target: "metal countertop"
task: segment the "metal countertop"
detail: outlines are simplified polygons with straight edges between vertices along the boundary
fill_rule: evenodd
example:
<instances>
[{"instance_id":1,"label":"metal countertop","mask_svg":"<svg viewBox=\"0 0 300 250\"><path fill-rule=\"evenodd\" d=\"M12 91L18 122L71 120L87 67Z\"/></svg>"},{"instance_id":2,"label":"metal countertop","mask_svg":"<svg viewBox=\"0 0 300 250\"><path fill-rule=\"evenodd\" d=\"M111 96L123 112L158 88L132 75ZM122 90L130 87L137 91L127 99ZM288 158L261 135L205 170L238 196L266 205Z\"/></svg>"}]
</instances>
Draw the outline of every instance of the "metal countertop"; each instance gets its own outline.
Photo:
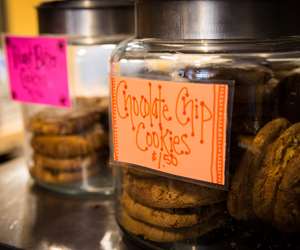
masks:
<instances>
[{"instance_id":1,"label":"metal countertop","mask_svg":"<svg viewBox=\"0 0 300 250\"><path fill-rule=\"evenodd\" d=\"M33 185L26 168L23 158L10 161L0 166L0 242L6 245L22 249L73 250L93 250L97 249L106 250L132 250L137 249L133 246L127 247L123 242L122 238L114 219L113 202L113 198L102 197L100 196L82 197L62 195L48 191ZM5 246L0 246L1 250Z\"/></svg>"},{"instance_id":2,"label":"metal countertop","mask_svg":"<svg viewBox=\"0 0 300 250\"><path fill-rule=\"evenodd\" d=\"M86 197L63 195L48 191L33 184L26 168L24 159L20 158L0 165L0 250L14 249L53 250L145 250L144 246L133 245L132 241L128 240L128 237L123 237L115 221L113 205L113 197L98 196L90 196ZM194 247L189 247L188 249L199 250L246 250L255 249L262 250L266 249L279 250L286 249L284 250L300 249L300 240L298 236L293 243L281 239L273 235L268 240L263 234L264 230L255 233L252 237L248 230L244 231L239 229L235 229L235 234L230 233L231 229L228 228L221 232L221 238L217 240L213 240L208 244L204 243L203 240ZM187 250L185 246L179 244L176 250Z\"/></svg>"}]
</instances>

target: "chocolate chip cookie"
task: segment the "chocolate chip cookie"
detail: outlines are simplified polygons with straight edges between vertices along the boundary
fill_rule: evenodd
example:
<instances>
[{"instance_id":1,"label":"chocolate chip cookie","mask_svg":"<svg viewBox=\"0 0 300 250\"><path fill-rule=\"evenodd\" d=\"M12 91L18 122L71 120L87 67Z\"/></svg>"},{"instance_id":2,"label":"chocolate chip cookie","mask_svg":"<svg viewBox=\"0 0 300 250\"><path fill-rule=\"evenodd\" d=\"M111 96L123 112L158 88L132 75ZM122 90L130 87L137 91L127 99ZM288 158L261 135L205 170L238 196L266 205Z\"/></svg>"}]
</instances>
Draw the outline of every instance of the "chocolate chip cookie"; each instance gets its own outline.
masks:
<instances>
[{"instance_id":1,"label":"chocolate chip cookie","mask_svg":"<svg viewBox=\"0 0 300 250\"><path fill-rule=\"evenodd\" d=\"M107 146L108 142L108 135L103 130L100 126L93 126L95 127L86 132L81 134L61 135L37 135L33 136L31 143L32 147L36 152L46 156L57 158L68 158L72 157L83 156L94 152L103 146Z\"/></svg>"},{"instance_id":2,"label":"chocolate chip cookie","mask_svg":"<svg viewBox=\"0 0 300 250\"><path fill-rule=\"evenodd\" d=\"M282 118L278 118L268 123L260 130L251 143L251 145L247 144L247 150L239 165L235 171L235 173L232 179L230 190L227 201L228 209L231 215L237 219L242 220L247 220L252 219L255 217L253 212L252 201L253 186L256 180L256 176L261 167L262 163L264 157L268 146L276 140L278 136L286 130L290 124L286 119Z\"/></svg>"},{"instance_id":3,"label":"chocolate chip cookie","mask_svg":"<svg viewBox=\"0 0 300 250\"><path fill-rule=\"evenodd\" d=\"M226 218L223 214L216 215L212 218L202 221L202 223L192 227L177 229L170 229L153 226L149 224L139 221L133 218L123 209L120 215L119 222L127 231L137 236L141 236L145 239L156 242L170 242L179 241L183 240L196 238L222 226L225 222Z\"/></svg>"},{"instance_id":4,"label":"chocolate chip cookie","mask_svg":"<svg viewBox=\"0 0 300 250\"><path fill-rule=\"evenodd\" d=\"M289 232L300 232L300 157L299 155L289 162L285 170L277 190L276 197L274 201L273 221L272 222L278 229L283 230Z\"/></svg>"},{"instance_id":5,"label":"chocolate chip cookie","mask_svg":"<svg viewBox=\"0 0 300 250\"><path fill-rule=\"evenodd\" d=\"M65 171L72 170L77 171L75 170L80 170L83 168L88 168L97 164L98 159L98 155L97 153L93 153L84 157L80 157L68 158L62 159L52 158L36 153L33 156L33 162L34 166L38 168L42 168Z\"/></svg>"},{"instance_id":6,"label":"chocolate chip cookie","mask_svg":"<svg viewBox=\"0 0 300 250\"><path fill-rule=\"evenodd\" d=\"M256 215L263 220L270 222L272 222L273 218L273 213L274 205L276 201L276 195L279 189L281 181L284 175L286 168L291 160L297 156L300 152L300 123L296 123L287 129L269 148L264 161L263 166L256 178L253 191L253 207Z\"/></svg>"},{"instance_id":7,"label":"chocolate chip cookie","mask_svg":"<svg viewBox=\"0 0 300 250\"><path fill-rule=\"evenodd\" d=\"M32 117L28 123L28 130L36 134L47 135L65 135L77 133L84 131L90 127L99 119L95 116L93 112L87 112L86 110L78 109L64 109L50 108L46 108Z\"/></svg>"},{"instance_id":8,"label":"chocolate chip cookie","mask_svg":"<svg viewBox=\"0 0 300 250\"><path fill-rule=\"evenodd\" d=\"M185 182L177 181L165 178L145 178L134 176L129 174L124 176L124 185L125 189L132 198L138 202L147 206L158 208L179 208L203 206L210 205L226 200L226 192L219 190L203 187Z\"/></svg>"},{"instance_id":9,"label":"chocolate chip cookie","mask_svg":"<svg viewBox=\"0 0 300 250\"><path fill-rule=\"evenodd\" d=\"M219 213L226 210L224 204L219 204L211 206L203 207L196 209L187 210L183 209L178 211L178 209L156 209L145 206L135 201L125 192L124 192L121 198L121 203L123 207L130 216L135 219L146 223L151 225L160 227L165 228L178 228L189 227L194 226L200 223L210 217L210 218Z\"/></svg>"},{"instance_id":10,"label":"chocolate chip cookie","mask_svg":"<svg viewBox=\"0 0 300 250\"><path fill-rule=\"evenodd\" d=\"M30 172L33 177L39 181L50 184L63 184L71 182L78 181L85 179L99 172L99 169L93 165L76 169L57 169L40 166L41 165L37 166L33 165L30 169Z\"/></svg>"}]
</instances>

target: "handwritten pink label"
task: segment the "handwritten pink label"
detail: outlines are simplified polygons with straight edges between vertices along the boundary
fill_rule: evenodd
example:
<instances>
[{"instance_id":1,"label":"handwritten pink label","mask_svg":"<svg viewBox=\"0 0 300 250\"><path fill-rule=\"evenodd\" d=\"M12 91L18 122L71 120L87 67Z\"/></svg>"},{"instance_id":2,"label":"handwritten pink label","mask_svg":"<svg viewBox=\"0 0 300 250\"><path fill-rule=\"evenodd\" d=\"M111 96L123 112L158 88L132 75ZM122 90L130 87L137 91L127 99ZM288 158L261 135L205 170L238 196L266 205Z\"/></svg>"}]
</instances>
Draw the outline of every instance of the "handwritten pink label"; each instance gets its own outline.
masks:
<instances>
[{"instance_id":1,"label":"handwritten pink label","mask_svg":"<svg viewBox=\"0 0 300 250\"><path fill-rule=\"evenodd\" d=\"M66 39L62 38L46 37L23 37L5 36L6 53L11 93L11 97L17 101L66 107L70 107L71 103L69 94L68 81L67 58L67 44Z\"/></svg>"}]
</instances>

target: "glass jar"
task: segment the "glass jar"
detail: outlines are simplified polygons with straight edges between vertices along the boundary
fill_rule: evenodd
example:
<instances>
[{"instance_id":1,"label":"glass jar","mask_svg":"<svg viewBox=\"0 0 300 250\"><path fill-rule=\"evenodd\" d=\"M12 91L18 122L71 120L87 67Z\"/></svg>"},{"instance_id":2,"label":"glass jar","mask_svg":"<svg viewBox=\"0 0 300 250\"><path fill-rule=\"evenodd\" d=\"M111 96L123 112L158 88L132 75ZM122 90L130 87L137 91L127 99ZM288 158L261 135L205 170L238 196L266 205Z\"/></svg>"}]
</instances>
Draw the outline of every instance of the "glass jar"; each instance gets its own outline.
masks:
<instances>
[{"instance_id":1,"label":"glass jar","mask_svg":"<svg viewBox=\"0 0 300 250\"><path fill-rule=\"evenodd\" d=\"M117 205L116 218L125 237L139 244L144 249L262 249L297 249L299 245L298 235L300 231L300 200L299 187L300 114L298 110L300 94L300 41L299 32L286 25L297 16L292 7L297 2L291 1L277 5L258 1L154 1L139 0L136 4L137 14L137 37L119 46L112 57L111 101L112 119L112 163L117 173ZM246 8L251 14L243 18L238 14L230 19L226 19L230 13L240 13ZM268 19L275 13L280 13L283 17L278 25L276 20ZM258 10L265 9L269 11L262 13Z\"/></svg>"},{"instance_id":2,"label":"glass jar","mask_svg":"<svg viewBox=\"0 0 300 250\"><path fill-rule=\"evenodd\" d=\"M37 184L56 191L73 194L82 193L94 193L111 194L113 190L112 170L108 164L109 153L108 132L108 122L109 86L108 82L109 68L109 58L112 51L118 43L129 36L133 30L133 4L127 1L81 1L75 0L73 1L55 1L43 3L38 7L39 25L40 34L47 35L64 35L68 37L68 76L72 101L72 107L68 109L28 104L24 106L24 117L27 134L27 146L26 155L30 173Z\"/></svg>"}]
</instances>

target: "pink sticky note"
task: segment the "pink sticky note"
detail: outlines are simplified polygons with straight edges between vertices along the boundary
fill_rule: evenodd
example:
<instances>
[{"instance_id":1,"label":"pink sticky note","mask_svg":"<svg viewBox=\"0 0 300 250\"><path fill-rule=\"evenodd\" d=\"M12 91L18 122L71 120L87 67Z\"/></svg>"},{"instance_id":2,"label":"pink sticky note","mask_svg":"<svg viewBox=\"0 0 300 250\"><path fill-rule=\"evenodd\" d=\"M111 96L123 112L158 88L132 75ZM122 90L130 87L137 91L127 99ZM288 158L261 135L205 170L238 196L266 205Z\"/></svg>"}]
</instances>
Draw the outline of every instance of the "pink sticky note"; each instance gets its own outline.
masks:
<instances>
[{"instance_id":1,"label":"pink sticky note","mask_svg":"<svg viewBox=\"0 0 300 250\"><path fill-rule=\"evenodd\" d=\"M10 84L11 96L14 100L32 103L66 107L70 107L71 103L70 99L68 83L67 56L67 43L65 38L45 37L25 37L5 36L6 54Z\"/></svg>"}]
</instances>

